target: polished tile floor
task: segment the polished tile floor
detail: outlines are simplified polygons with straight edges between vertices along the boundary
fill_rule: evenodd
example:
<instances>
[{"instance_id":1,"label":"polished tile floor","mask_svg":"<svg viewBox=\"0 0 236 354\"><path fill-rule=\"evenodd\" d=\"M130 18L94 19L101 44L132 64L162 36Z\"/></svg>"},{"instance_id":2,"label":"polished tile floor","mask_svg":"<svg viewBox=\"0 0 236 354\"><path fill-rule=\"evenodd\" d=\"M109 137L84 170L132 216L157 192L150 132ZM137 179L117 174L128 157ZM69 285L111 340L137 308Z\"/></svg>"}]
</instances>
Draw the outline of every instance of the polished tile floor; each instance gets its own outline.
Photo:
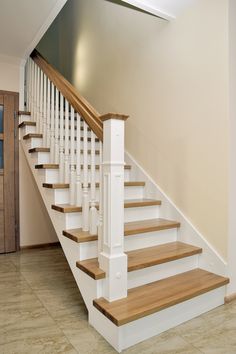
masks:
<instances>
[{"instance_id":1,"label":"polished tile floor","mask_svg":"<svg viewBox=\"0 0 236 354\"><path fill-rule=\"evenodd\" d=\"M38 353L47 354L62 353L97 354L102 353L107 354L116 353L112 348L87 322L87 311L61 249L56 248L23 251L16 254L0 255L0 354L34 354ZM236 354L236 302L221 307L152 339L145 341L123 352L127 354L195 354L199 353L214 354Z\"/></svg>"}]
</instances>

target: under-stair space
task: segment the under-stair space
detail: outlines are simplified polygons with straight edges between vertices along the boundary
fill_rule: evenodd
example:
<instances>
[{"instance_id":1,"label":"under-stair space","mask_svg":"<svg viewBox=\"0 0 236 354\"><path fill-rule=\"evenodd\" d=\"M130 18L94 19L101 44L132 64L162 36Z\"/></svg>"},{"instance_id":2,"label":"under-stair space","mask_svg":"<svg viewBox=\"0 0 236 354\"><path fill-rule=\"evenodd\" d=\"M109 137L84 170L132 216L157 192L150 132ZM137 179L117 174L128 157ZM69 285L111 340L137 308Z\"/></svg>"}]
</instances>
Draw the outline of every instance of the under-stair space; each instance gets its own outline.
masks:
<instances>
[{"instance_id":1,"label":"under-stair space","mask_svg":"<svg viewBox=\"0 0 236 354\"><path fill-rule=\"evenodd\" d=\"M132 170L134 166L124 163L124 140L123 133L126 116L112 113L104 116L97 115L96 111L77 93L71 87L36 51L28 61L26 69L27 76L27 112L19 112L21 142L30 167L65 254L88 310L89 323L119 352L126 348L212 309L224 303L225 289L229 279L200 268L199 262L205 250L197 244L180 241L181 221L169 219L162 206L162 200L158 198L151 198L147 190L146 181L133 178Z\"/></svg>"}]
</instances>

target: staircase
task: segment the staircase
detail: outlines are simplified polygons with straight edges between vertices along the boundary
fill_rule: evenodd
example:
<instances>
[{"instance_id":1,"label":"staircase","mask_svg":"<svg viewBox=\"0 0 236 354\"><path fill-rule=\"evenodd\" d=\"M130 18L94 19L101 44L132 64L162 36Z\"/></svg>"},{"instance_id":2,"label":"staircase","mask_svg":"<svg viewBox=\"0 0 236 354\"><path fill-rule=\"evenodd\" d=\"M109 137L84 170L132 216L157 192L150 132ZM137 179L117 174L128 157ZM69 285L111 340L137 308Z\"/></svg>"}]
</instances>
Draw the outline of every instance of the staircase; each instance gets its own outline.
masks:
<instances>
[{"instance_id":1,"label":"staircase","mask_svg":"<svg viewBox=\"0 0 236 354\"><path fill-rule=\"evenodd\" d=\"M133 179L135 166L131 164L124 164L124 127L127 116L111 113L100 116L75 90L38 52L34 51L28 61L26 67L26 93L27 111L19 112L21 144L65 254L88 310L89 322L118 352L214 308L224 303L225 287L230 280L207 269L213 265L212 260L207 265L205 247L181 241L181 223L177 220L164 219L162 200L148 197L147 181ZM204 259L205 269L200 269L201 259ZM213 258L218 256L213 253Z\"/></svg>"}]
</instances>

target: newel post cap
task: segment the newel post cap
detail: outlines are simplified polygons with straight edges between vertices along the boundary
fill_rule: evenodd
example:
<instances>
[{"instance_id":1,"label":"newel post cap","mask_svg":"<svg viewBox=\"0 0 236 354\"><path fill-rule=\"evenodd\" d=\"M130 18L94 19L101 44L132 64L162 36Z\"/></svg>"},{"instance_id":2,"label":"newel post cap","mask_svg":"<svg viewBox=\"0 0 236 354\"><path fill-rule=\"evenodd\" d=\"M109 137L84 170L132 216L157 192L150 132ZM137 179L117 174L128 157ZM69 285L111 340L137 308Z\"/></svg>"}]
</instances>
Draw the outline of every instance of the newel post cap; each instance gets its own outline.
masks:
<instances>
[{"instance_id":1,"label":"newel post cap","mask_svg":"<svg viewBox=\"0 0 236 354\"><path fill-rule=\"evenodd\" d=\"M129 117L130 116L122 114L114 113L108 113L106 114L105 114L101 116L100 117L101 121L103 122L111 119L120 120L126 121Z\"/></svg>"}]
</instances>

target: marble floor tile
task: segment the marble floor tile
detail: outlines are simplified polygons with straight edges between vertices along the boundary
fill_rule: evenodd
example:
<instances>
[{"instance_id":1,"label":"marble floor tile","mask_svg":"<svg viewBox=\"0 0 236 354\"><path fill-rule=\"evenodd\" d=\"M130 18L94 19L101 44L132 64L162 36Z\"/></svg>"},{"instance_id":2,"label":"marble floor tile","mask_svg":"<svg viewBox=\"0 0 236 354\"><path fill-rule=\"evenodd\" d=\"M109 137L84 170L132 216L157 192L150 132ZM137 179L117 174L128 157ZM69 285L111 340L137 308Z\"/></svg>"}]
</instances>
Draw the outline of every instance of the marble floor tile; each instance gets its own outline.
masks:
<instances>
[{"instance_id":1,"label":"marble floor tile","mask_svg":"<svg viewBox=\"0 0 236 354\"><path fill-rule=\"evenodd\" d=\"M56 247L47 249L29 250L0 256L0 354L35 354L39 353L46 354L62 353L69 354L113 354L117 352L88 324L88 314L84 302L73 277L62 250ZM124 351L125 354L230 354L236 354L236 301L221 307L157 336L136 345Z\"/></svg>"},{"instance_id":2,"label":"marble floor tile","mask_svg":"<svg viewBox=\"0 0 236 354\"><path fill-rule=\"evenodd\" d=\"M3 354L62 354L78 354L78 353L69 342L65 336L59 335L48 335L44 337L38 336L31 338L24 338L5 343L0 345L0 353Z\"/></svg>"},{"instance_id":3,"label":"marble floor tile","mask_svg":"<svg viewBox=\"0 0 236 354\"><path fill-rule=\"evenodd\" d=\"M124 351L125 354L183 354L201 354L201 351L195 348L181 337L171 332L167 332L157 336L136 345Z\"/></svg>"}]
</instances>

